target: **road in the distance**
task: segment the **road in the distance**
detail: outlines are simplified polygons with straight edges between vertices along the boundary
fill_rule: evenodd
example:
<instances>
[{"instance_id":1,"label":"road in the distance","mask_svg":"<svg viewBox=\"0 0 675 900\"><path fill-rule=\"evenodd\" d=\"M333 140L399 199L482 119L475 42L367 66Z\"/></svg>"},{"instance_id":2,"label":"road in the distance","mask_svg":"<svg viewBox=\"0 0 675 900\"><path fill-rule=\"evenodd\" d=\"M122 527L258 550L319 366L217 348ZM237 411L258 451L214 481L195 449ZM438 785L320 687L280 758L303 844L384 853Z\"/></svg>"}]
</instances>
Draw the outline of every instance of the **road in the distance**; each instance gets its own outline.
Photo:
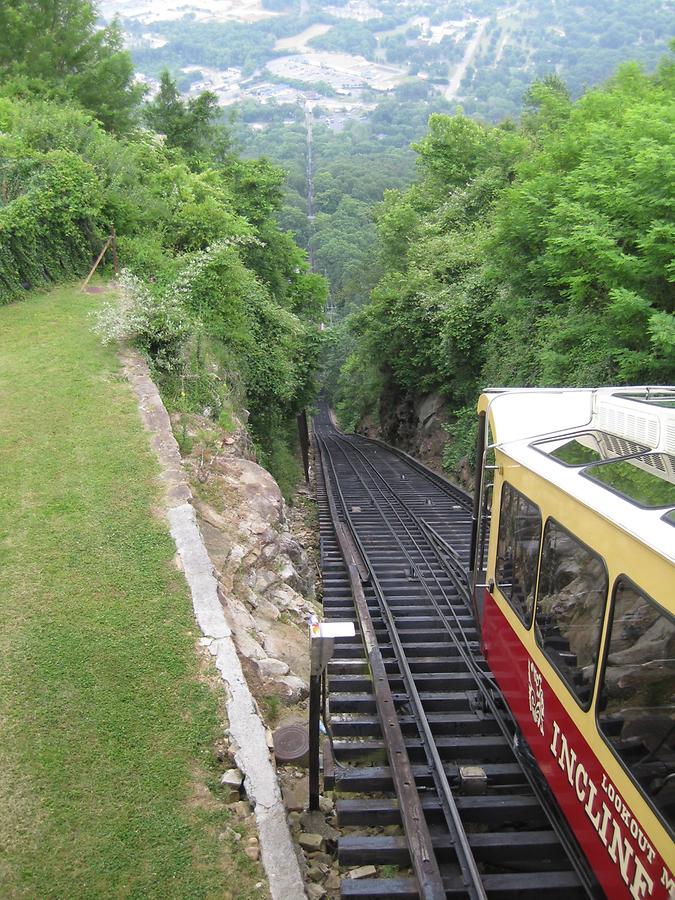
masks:
<instances>
[{"instance_id":1,"label":"road in the distance","mask_svg":"<svg viewBox=\"0 0 675 900\"><path fill-rule=\"evenodd\" d=\"M488 23L490 19L487 18L479 20L478 27L474 36L469 42L467 46L462 60L456 68L449 82L448 87L445 92L445 99L449 101L453 100L457 94L467 68L471 64Z\"/></svg>"}]
</instances>

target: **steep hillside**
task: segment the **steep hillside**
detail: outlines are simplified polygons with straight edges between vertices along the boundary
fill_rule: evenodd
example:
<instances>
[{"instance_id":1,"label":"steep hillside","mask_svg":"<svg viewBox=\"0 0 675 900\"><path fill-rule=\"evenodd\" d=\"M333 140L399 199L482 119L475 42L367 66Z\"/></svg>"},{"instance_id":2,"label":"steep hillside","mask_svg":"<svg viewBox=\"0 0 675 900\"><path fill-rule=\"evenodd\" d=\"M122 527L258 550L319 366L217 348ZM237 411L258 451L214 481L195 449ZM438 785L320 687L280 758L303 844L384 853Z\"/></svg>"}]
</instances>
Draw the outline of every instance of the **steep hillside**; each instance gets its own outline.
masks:
<instances>
[{"instance_id":1,"label":"steep hillside","mask_svg":"<svg viewBox=\"0 0 675 900\"><path fill-rule=\"evenodd\" d=\"M474 399L484 385L584 385L669 382L675 374L675 322L672 287L675 234L672 206L675 167L673 94L675 67L668 57L651 77L634 64L624 66L607 84L573 103L559 79L548 79L529 90L527 110L517 128L510 122L489 128L463 116L431 116L428 133L416 146L419 176L408 192L388 191L378 216L379 256L384 272L363 309L353 314L331 336L331 351L325 379L328 388L338 385L335 395L343 423L350 428L379 417L390 439L401 439L419 426L414 411L427 393L441 394L453 416L447 463L455 463L470 449ZM390 417L396 408L402 410L398 426Z\"/></svg>"}]
</instances>

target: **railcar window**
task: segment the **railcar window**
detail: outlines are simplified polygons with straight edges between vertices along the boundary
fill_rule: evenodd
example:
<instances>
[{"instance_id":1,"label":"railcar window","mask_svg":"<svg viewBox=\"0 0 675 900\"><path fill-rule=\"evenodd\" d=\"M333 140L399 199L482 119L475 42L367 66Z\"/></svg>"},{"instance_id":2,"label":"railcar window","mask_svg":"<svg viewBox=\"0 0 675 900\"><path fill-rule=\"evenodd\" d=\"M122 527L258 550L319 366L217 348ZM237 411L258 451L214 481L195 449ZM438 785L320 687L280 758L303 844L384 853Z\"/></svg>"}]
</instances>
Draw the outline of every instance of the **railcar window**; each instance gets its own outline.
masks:
<instances>
[{"instance_id":1,"label":"railcar window","mask_svg":"<svg viewBox=\"0 0 675 900\"><path fill-rule=\"evenodd\" d=\"M496 582L500 590L523 623L529 628L531 622L542 524L541 515L537 506L509 484L505 483L502 488L497 553Z\"/></svg>"},{"instance_id":2,"label":"railcar window","mask_svg":"<svg viewBox=\"0 0 675 900\"><path fill-rule=\"evenodd\" d=\"M608 641L608 648L598 704L598 724L605 738L642 789L665 818L671 828L675 828L675 622L670 616L624 578L617 582Z\"/></svg>"},{"instance_id":3,"label":"railcar window","mask_svg":"<svg viewBox=\"0 0 675 900\"><path fill-rule=\"evenodd\" d=\"M614 459L640 453L646 453L649 448L622 437L599 431L587 431L554 439L536 442L533 446L538 450L550 456L566 466L577 467L600 461Z\"/></svg>"},{"instance_id":4,"label":"railcar window","mask_svg":"<svg viewBox=\"0 0 675 900\"><path fill-rule=\"evenodd\" d=\"M553 519L548 519L545 525L539 580L537 607L535 618L535 632L537 641L583 707L587 708L590 703L596 668L600 636L608 586L606 569L601 558L580 542Z\"/></svg>"},{"instance_id":5,"label":"railcar window","mask_svg":"<svg viewBox=\"0 0 675 900\"><path fill-rule=\"evenodd\" d=\"M629 392L618 393L614 396L630 399L636 402L646 403L652 405L661 406L667 408L675 408L675 391L666 389L661 391Z\"/></svg>"},{"instance_id":6,"label":"railcar window","mask_svg":"<svg viewBox=\"0 0 675 900\"><path fill-rule=\"evenodd\" d=\"M558 448L552 451L550 455L561 461L566 465L573 466L583 465L603 459L601 452L598 448L588 446L575 439L565 442Z\"/></svg>"},{"instance_id":7,"label":"railcar window","mask_svg":"<svg viewBox=\"0 0 675 900\"><path fill-rule=\"evenodd\" d=\"M665 453L649 453L630 459L593 465L586 468L583 472L585 476L604 485L640 506L655 508L675 505L675 456Z\"/></svg>"}]
</instances>

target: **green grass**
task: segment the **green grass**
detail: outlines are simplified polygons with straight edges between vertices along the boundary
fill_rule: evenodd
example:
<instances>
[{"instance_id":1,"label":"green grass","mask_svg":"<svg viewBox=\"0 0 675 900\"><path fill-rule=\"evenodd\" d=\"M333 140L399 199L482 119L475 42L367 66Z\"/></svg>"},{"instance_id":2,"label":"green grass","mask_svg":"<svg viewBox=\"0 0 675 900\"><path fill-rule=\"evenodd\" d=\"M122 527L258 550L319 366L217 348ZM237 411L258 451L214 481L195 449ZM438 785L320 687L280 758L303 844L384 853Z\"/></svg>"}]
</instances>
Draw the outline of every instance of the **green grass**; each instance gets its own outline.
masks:
<instances>
[{"instance_id":1,"label":"green grass","mask_svg":"<svg viewBox=\"0 0 675 900\"><path fill-rule=\"evenodd\" d=\"M113 349L102 347L90 330L89 312L100 300L71 288L61 288L0 309L0 810L0 895L4 898L260 897L260 869L217 834L225 828L229 814L217 797L217 765L213 744L222 724L222 711L195 649L197 636L185 582L171 564L175 549L158 509L157 468L130 389L119 370Z\"/></svg>"},{"instance_id":2,"label":"green grass","mask_svg":"<svg viewBox=\"0 0 675 900\"><path fill-rule=\"evenodd\" d=\"M275 695L270 694L263 696L262 703L266 721L270 727L274 727L277 723L280 717L282 704L280 698Z\"/></svg>"}]
</instances>

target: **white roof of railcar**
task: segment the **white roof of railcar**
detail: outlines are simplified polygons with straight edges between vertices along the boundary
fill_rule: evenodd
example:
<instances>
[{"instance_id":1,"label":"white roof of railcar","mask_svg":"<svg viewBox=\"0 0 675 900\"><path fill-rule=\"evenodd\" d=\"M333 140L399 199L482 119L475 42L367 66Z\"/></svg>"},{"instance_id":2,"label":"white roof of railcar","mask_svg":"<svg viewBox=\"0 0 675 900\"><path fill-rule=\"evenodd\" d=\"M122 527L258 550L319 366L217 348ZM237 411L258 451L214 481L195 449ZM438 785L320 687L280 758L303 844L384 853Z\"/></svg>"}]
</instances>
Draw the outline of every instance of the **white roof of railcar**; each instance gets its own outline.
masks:
<instances>
[{"instance_id":1,"label":"white roof of railcar","mask_svg":"<svg viewBox=\"0 0 675 900\"><path fill-rule=\"evenodd\" d=\"M675 525L663 519L668 507L646 509L581 474L584 466L567 466L534 445L539 441L591 431L597 431L646 446L650 452L675 455L675 406L658 405L657 398L675 401L675 387L640 386L590 389L488 389L484 393L489 402L487 409L493 437L497 447L515 461L544 478L655 550L664 557L675 562Z\"/></svg>"}]
</instances>

